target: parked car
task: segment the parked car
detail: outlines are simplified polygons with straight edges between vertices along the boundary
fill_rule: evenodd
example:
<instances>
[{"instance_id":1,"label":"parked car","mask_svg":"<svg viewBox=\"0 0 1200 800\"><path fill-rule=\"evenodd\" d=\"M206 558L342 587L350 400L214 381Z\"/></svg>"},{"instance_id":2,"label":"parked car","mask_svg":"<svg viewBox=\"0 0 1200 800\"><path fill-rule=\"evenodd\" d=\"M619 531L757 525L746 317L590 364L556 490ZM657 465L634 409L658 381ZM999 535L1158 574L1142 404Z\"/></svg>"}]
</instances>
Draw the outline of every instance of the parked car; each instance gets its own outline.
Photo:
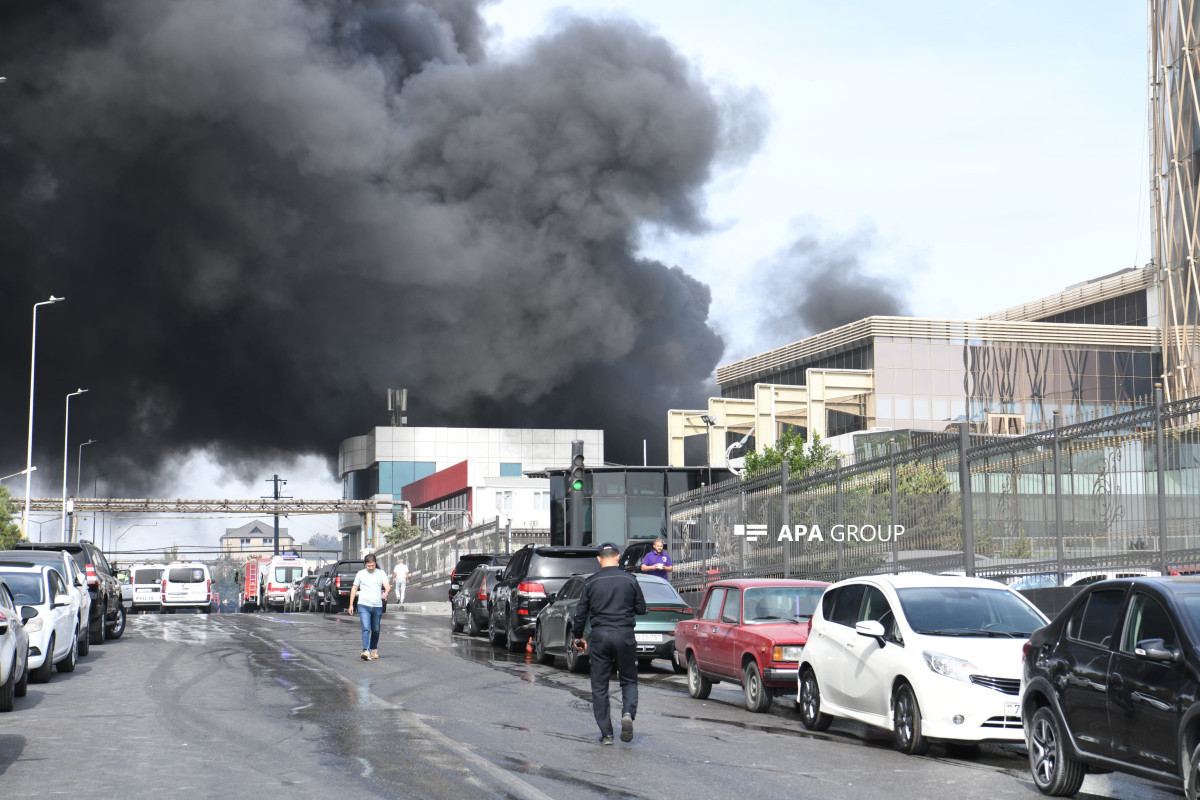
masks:
<instances>
[{"instance_id":1,"label":"parked car","mask_svg":"<svg viewBox=\"0 0 1200 800\"><path fill-rule=\"evenodd\" d=\"M357 572L365 568L364 560L359 559L354 560L340 560L333 565L330 570L330 577L326 592L326 610L330 613L338 613L349 608L349 597ZM386 611L386 599L383 607Z\"/></svg>"},{"instance_id":2,"label":"parked car","mask_svg":"<svg viewBox=\"0 0 1200 800\"><path fill-rule=\"evenodd\" d=\"M122 604L127 614L132 610L133 589L131 580L131 574L129 569L119 568L114 572L120 587Z\"/></svg>"},{"instance_id":3,"label":"parked car","mask_svg":"<svg viewBox=\"0 0 1200 800\"><path fill-rule=\"evenodd\" d=\"M157 612L161 611L162 584L162 576L168 565L161 563L139 563L131 565L130 569L133 594L131 609L134 613L141 611L150 611Z\"/></svg>"},{"instance_id":4,"label":"parked car","mask_svg":"<svg viewBox=\"0 0 1200 800\"><path fill-rule=\"evenodd\" d=\"M618 565L622 569L637 574L641 573L640 564L646 554L653 551L654 540L639 540L628 543L622 553Z\"/></svg>"},{"instance_id":5,"label":"parked car","mask_svg":"<svg viewBox=\"0 0 1200 800\"><path fill-rule=\"evenodd\" d=\"M315 596L315 589L318 576L311 573L302 578L296 591L293 606L295 611L306 611L310 610Z\"/></svg>"},{"instance_id":6,"label":"parked car","mask_svg":"<svg viewBox=\"0 0 1200 800\"><path fill-rule=\"evenodd\" d=\"M1020 701L1033 781L1044 794L1060 797L1076 794L1087 770L1126 772L1182 789L1185 797L1195 797L1200 785L1200 628L1200 581L1193 577L1148 577L1107 581L1091 585L1078 594L1050 624L1034 632L1025 648Z\"/></svg>"},{"instance_id":7,"label":"parked car","mask_svg":"<svg viewBox=\"0 0 1200 800\"><path fill-rule=\"evenodd\" d=\"M495 645L505 645L510 652L523 652L533 633L538 613L550 602L572 574L590 574L601 569L597 558L598 548L590 547L539 546L530 544L524 547L514 554L506 566L492 593L492 610L490 618L490 640Z\"/></svg>"},{"instance_id":8,"label":"parked car","mask_svg":"<svg viewBox=\"0 0 1200 800\"><path fill-rule=\"evenodd\" d=\"M1139 569L1121 569L1119 570L1095 570L1071 572L1065 574L1062 585L1067 587L1087 585L1101 581L1119 578L1147 577L1161 575L1158 571ZM1018 591L1032 589L1052 588L1058 586L1058 575L1054 573L1043 573L1031 575L1021 576L1009 584L1011 588Z\"/></svg>"},{"instance_id":9,"label":"parked car","mask_svg":"<svg viewBox=\"0 0 1200 800\"><path fill-rule=\"evenodd\" d=\"M809 634L809 622L827 583L793 579L725 579L708 586L697 616L676 625L674 658L677 668L686 669L689 693L695 699L707 698L714 683L728 681L742 686L747 708L755 712L767 711L775 696L794 692L799 659Z\"/></svg>"},{"instance_id":10,"label":"parked car","mask_svg":"<svg viewBox=\"0 0 1200 800\"><path fill-rule=\"evenodd\" d=\"M1019 741L1022 737L1018 697L1022 647L1032 632L1046 623L1046 617L1021 594L995 581L976 578L907 573L896 575L863 576L835 584L826 591L811 623L811 631L801 659L797 692L802 723L810 730L825 730L836 716L891 730L896 748L915 756L927 752L933 739L958 742Z\"/></svg>"},{"instance_id":11,"label":"parked car","mask_svg":"<svg viewBox=\"0 0 1200 800\"><path fill-rule=\"evenodd\" d=\"M283 608L283 612L291 612L296 610L295 605L302 578L297 578L289 585L285 593Z\"/></svg>"},{"instance_id":12,"label":"parked car","mask_svg":"<svg viewBox=\"0 0 1200 800\"><path fill-rule=\"evenodd\" d=\"M89 638L91 644L101 643L106 639L119 639L124 632L126 621L126 613L121 601L120 587L113 569L99 548L91 542L37 542L19 541L14 547L18 550L61 550L70 553L84 574L91 599Z\"/></svg>"},{"instance_id":13,"label":"parked car","mask_svg":"<svg viewBox=\"0 0 1200 800\"><path fill-rule=\"evenodd\" d=\"M90 649L89 622L91 618L91 596L88 590L86 577L70 553L62 550L10 550L0 552L0 561L9 561L25 564L29 563L54 567L65 580L79 604L74 609L77 615L79 657L88 656Z\"/></svg>"},{"instance_id":14,"label":"parked car","mask_svg":"<svg viewBox=\"0 0 1200 800\"><path fill-rule=\"evenodd\" d=\"M655 657L672 660L674 650L674 633L677 622L693 619L693 611L670 584L661 577L643 574L636 576L647 604L647 614L636 616L634 629L639 667L646 670ZM565 656L569 671L582 672L587 669L587 657L573 648L573 619L587 575L575 575L566 581L555 600L539 612L533 637L535 658L540 663L553 665L558 655ZM584 632L584 639L590 634L590 618Z\"/></svg>"},{"instance_id":15,"label":"parked car","mask_svg":"<svg viewBox=\"0 0 1200 800\"><path fill-rule=\"evenodd\" d=\"M67 584L55 568L38 565L16 566L11 564L0 565L0 577L12 592L15 601L21 612L28 639L28 664L31 680L37 684L50 681L52 669L56 666L60 672L71 672L76 668L78 653L78 630L72 606L73 601Z\"/></svg>"},{"instance_id":16,"label":"parked car","mask_svg":"<svg viewBox=\"0 0 1200 800\"><path fill-rule=\"evenodd\" d=\"M0 711L12 711L14 707L14 698L26 696L29 676L28 658L29 654L29 641L22 617L13 594L4 580L0 578Z\"/></svg>"},{"instance_id":17,"label":"parked car","mask_svg":"<svg viewBox=\"0 0 1200 800\"><path fill-rule=\"evenodd\" d=\"M500 554L465 554L459 558L451 572L448 594L448 599L452 600L459 591L463 582L475 568L482 565L491 566L502 566L508 564L511 556Z\"/></svg>"},{"instance_id":18,"label":"parked car","mask_svg":"<svg viewBox=\"0 0 1200 800\"><path fill-rule=\"evenodd\" d=\"M309 607L309 611L320 612L326 612L328 609L328 586L330 578L330 572L327 568L318 576L314 587L312 600Z\"/></svg>"},{"instance_id":19,"label":"parked car","mask_svg":"<svg viewBox=\"0 0 1200 800\"><path fill-rule=\"evenodd\" d=\"M175 562L168 564L162 574L161 585L161 611L174 614L179 609L194 609L201 613L211 613L213 606L213 599L211 587L211 575L207 564L198 562Z\"/></svg>"},{"instance_id":20,"label":"parked car","mask_svg":"<svg viewBox=\"0 0 1200 800\"><path fill-rule=\"evenodd\" d=\"M490 596L504 567L481 565L474 569L463 583L461 589L451 602L451 627L454 632L462 632L465 627L469 636L481 636L490 626Z\"/></svg>"}]
</instances>

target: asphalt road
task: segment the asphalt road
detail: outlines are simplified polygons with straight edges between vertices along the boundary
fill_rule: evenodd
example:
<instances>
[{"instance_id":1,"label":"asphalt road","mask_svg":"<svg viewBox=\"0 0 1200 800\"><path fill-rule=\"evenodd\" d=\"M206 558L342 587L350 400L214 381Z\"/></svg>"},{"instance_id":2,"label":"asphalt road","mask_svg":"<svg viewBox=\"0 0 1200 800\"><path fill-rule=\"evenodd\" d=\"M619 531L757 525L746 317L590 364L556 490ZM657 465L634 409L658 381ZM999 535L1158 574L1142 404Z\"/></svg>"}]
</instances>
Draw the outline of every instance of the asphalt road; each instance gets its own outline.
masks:
<instances>
[{"instance_id":1,"label":"asphalt road","mask_svg":"<svg viewBox=\"0 0 1200 800\"><path fill-rule=\"evenodd\" d=\"M309 614L131 616L124 639L95 647L71 675L55 673L49 684L31 685L12 713L0 714L0 796L28 798L74 796L105 798L253 797L250 792L280 791L290 798L591 798L787 797L792 798L1037 798L1020 748L988 745L976 752L955 752L936 745L928 757L907 757L892 750L888 736L864 727L837 723L825 734L805 732L788 700L779 699L769 714L748 713L735 686L717 685L708 701L694 701L665 661L642 677L640 709L633 742L601 748L591 710L587 676L535 664L528 655L511 655L481 640L450 633L445 617L388 612L378 661L362 662L357 618ZM1079 797L1151 800L1180 796L1134 778L1090 775Z\"/></svg>"}]
</instances>

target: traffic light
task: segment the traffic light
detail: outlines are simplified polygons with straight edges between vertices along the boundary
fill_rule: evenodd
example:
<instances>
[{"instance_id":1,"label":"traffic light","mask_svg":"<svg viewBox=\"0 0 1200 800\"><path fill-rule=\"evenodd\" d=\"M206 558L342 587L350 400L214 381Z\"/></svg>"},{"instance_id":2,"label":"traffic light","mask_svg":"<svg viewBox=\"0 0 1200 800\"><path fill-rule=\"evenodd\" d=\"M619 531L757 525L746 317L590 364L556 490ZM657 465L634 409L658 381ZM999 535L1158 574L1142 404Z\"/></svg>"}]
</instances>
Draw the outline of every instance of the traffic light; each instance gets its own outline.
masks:
<instances>
[{"instance_id":1,"label":"traffic light","mask_svg":"<svg viewBox=\"0 0 1200 800\"><path fill-rule=\"evenodd\" d=\"M574 491L583 491L584 487L584 458L581 452L573 455L571 467L568 478L569 488Z\"/></svg>"}]
</instances>

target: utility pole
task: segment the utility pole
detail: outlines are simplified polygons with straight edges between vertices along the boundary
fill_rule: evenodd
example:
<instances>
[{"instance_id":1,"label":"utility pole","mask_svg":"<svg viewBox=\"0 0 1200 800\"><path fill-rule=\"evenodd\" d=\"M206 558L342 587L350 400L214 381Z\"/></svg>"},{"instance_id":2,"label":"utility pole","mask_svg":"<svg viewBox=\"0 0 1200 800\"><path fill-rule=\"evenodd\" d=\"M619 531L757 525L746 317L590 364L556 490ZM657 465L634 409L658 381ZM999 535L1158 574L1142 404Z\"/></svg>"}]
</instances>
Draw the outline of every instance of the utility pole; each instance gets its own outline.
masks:
<instances>
[{"instance_id":1,"label":"utility pole","mask_svg":"<svg viewBox=\"0 0 1200 800\"><path fill-rule=\"evenodd\" d=\"M281 484L286 485L287 481L276 474L268 482L273 483L274 488L273 497L276 501L289 498L284 498L280 493ZM274 515L274 546L273 551L274 555L280 555L279 514L277 511Z\"/></svg>"}]
</instances>

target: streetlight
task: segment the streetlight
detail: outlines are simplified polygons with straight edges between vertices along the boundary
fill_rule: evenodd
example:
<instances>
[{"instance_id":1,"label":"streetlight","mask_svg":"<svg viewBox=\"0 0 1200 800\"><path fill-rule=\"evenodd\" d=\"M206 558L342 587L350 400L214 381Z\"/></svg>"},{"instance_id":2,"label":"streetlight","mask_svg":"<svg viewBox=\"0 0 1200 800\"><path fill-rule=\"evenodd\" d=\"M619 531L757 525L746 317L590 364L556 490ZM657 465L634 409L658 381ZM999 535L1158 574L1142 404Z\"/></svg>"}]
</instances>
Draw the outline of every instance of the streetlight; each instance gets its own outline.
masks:
<instances>
[{"instance_id":1,"label":"streetlight","mask_svg":"<svg viewBox=\"0 0 1200 800\"><path fill-rule=\"evenodd\" d=\"M36 348L37 310L39 306L52 304L66 299L51 295L47 301L35 303L33 307L33 330L31 350L31 361L30 384L27 454L24 508L22 520L22 534L28 537L27 527L29 522L32 463L33 421L34 409L34 383ZM39 527L39 541L41 540Z\"/></svg>"},{"instance_id":2,"label":"streetlight","mask_svg":"<svg viewBox=\"0 0 1200 800\"><path fill-rule=\"evenodd\" d=\"M27 472L36 471L37 467L35 466L16 473L11 474L6 476L0 477L0 482L16 476L23 475L27 474Z\"/></svg>"},{"instance_id":3,"label":"streetlight","mask_svg":"<svg viewBox=\"0 0 1200 800\"><path fill-rule=\"evenodd\" d=\"M88 441L80 444L78 449L79 453L77 460L77 484L75 497L79 498L80 494L81 464L82 448L97 442L97 440L89 439Z\"/></svg>"},{"instance_id":4,"label":"streetlight","mask_svg":"<svg viewBox=\"0 0 1200 800\"><path fill-rule=\"evenodd\" d=\"M69 463L68 458L69 409L69 402L72 397L85 393L89 390L79 389L66 395L66 407L64 421L64 461L62 491L62 528L61 541L68 542L66 528L67 506L67 483Z\"/></svg>"},{"instance_id":5,"label":"streetlight","mask_svg":"<svg viewBox=\"0 0 1200 800\"><path fill-rule=\"evenodd\" d=\"M110 552L115 553L117 546L122 538L135 527L144 526L157 526L157 522L151 523L135 523L129 526L117 535L110 548Z\"/></svg>"}]
</instances>

